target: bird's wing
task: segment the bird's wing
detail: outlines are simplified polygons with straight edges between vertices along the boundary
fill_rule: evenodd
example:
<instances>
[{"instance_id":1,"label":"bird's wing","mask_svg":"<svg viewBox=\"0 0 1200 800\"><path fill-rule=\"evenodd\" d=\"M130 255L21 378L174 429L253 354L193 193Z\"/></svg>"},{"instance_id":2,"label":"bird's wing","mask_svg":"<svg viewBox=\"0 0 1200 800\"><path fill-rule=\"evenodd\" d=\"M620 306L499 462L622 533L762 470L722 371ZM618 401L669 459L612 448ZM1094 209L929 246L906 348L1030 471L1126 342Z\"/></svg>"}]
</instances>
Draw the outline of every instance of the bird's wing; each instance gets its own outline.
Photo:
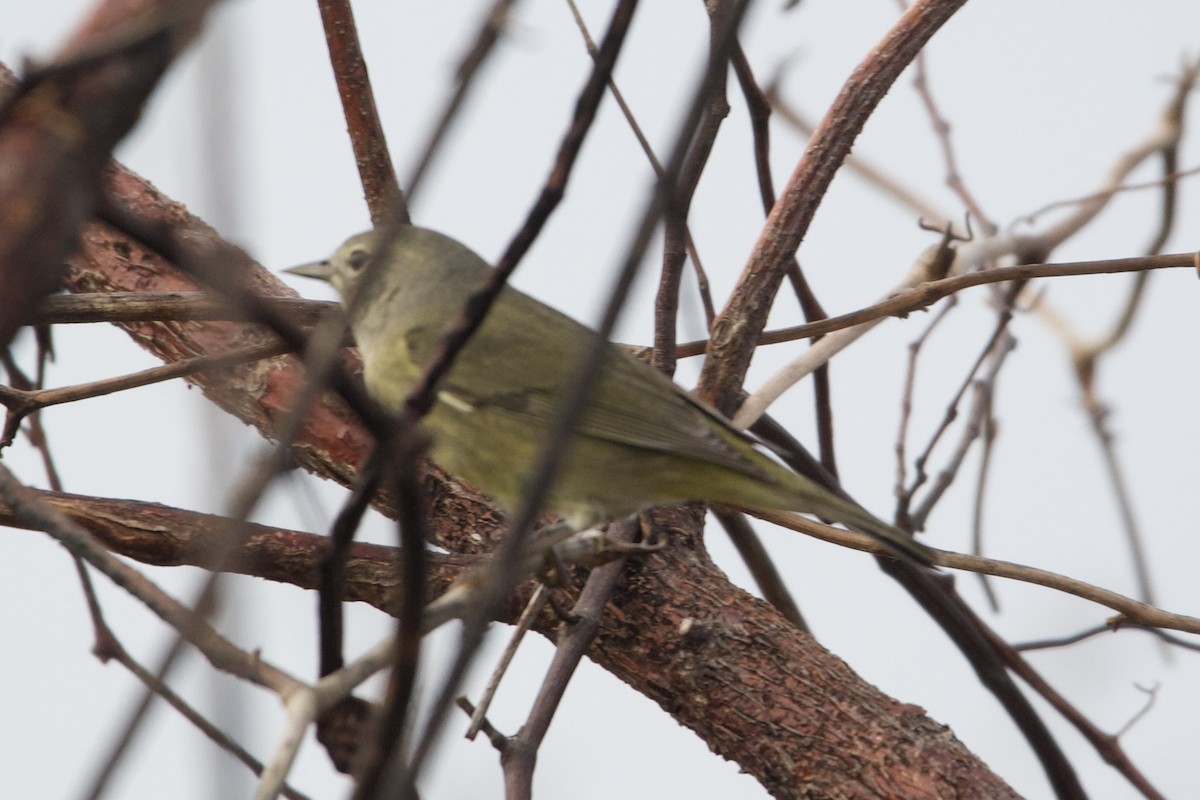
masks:
<instances>
[{"instance_id":1,"label":"bird's wing","mask_svg":"<svg viewBox=\"0 0 1200 800\"><path fill-rule=\"evenodd\" d=\"M451 398L474 408L489 408L525 418L537 428L552 425L564 387L573 378L595 335L590 329L512 289L514 302L496 306L480 331L460 353L442 388ZM655 370L614 346L606 350L602 362L604 374L595 386L585 414L576 429L578 433L634 447L718 463L754 477L764 477L749 439L731 429L726 421ZM416 361L427 361L437 340L424 329L408 334L410 353Z\"/></svg>"}]
</instances>

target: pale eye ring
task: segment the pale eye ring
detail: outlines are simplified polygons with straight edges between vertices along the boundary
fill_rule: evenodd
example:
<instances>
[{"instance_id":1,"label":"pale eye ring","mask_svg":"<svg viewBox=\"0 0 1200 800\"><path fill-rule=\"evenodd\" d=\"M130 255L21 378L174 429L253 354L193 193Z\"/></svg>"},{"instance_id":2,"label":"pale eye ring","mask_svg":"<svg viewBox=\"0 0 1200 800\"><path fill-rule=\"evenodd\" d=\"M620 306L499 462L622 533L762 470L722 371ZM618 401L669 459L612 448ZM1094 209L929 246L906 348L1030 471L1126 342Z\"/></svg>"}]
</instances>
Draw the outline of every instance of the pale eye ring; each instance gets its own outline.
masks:
<instances>
[{"instance_id":1,"label":"pale eye ring","mask_svg":"<svg viewBox=\"0 0 1200 800\"><path fill-rule=\"evenodd\" d=\"M357 248L350 253L347 261L348 265L353 271L358 272L368 263L370 256L369 251L363 248Z\"/></svg>"}]
</instances>

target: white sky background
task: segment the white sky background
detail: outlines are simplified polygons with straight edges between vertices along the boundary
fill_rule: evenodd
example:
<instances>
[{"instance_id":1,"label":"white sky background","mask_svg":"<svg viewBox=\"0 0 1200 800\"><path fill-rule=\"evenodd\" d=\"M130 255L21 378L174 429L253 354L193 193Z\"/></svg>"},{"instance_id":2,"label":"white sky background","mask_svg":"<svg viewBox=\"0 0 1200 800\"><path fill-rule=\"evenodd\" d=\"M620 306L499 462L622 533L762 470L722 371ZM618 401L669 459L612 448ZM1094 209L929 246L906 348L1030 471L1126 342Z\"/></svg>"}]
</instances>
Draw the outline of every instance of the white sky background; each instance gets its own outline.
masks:
<instances>
[{"instance_id":1,"label":"white sky background","mask_svg":"<svg viewBox=\"0 0 1200 800\"><path fill-rule=\"evenodd\" d=\"M314 3L247 0L220 5L203 41L175 69L118 157L273 268L313 260L368 223ZM929 52L932 87L952 127L963 176L988 213L1002 224L1051 202L1086 194L1157 119L1182 55L1199 53L1200 10L1191 2L1027 2L975 0L938 34ZM72 797L81 790L140 688L122 668L92 659L90 627L70 560L47 536L6 529L0 624L6 642L0 705L0 796ZM1060 345L1037 319L1024 314L1012 325L1019 342L998 388L1000 434L987 510L988 552L1132 593L1133 580L1110 493ZM417 222L450 233L494 260L535 199L590 64L564 3L526 2L412 209ZM765 537L822 643L891 695L924 707L1027 797L1050 792L1030 751L951 645L867 557L770 530ZM1197 280L1188 270L1155 275L1132 337L1103 364L1100 380L1146 542L1161 606L1200 614L1197 469ZM262 441L177 382L51 409L44 418L68 491L151 500L217 512ZM567 693L539 759L536 790L541 797L765 797L765 792L653 704L587 663ZM1140 686L1158 686L1157 704L1122 740L1133 760L1168 797L1195 792L1195 747L1200 740L1200 655L1162 651L1147 634L1129 632L1030 657L1036 668L1099 726L1114 732L1145 704ZM517 274L514 283L583 320L594 320L650 184L647 165L611 100L606 100L563 204ZM452 85L454 68L486 3L357 3L356 12L380 108L402 181ZM858 308L888 292L932 237L856 178L842 174L836 181L799 253L808 275L831 314ZM929 316L888 321L834 361L835 420L843 482L868 508L890 514L899 392L909 344ZM893 4L805 0L799 12L781 13L778 0L757 4L742 39L761 82L788 56L797 54L786 95L814 117L897 14ZM703 62L708 28L700 2L644 2L616 78L655 146L665 148ZM731 79L731 111L694 205L691 227L719 302L736 278L762 222L746 115ZM252 785L245 771L159 703L109 796L122 798L247 796ZM234 578L223 625L240 644L303 676L315 670L314 596L296 589ZM959 217L936 143L906 74L854 148ZM984 291L974 290L931 345L919 377L913 441L922 443L992 328ZM1001 583L1002 614L984 616L1012 641L1073 633L1109 617L1107 610L1023 585ZM59 326L50 384L65 385L147 367L154 362L114 328ZM0 58L16 68L25 55L49 56L90 3L0 1ZM1158 196L1145 191L1121 198L1056 260L1137 256L1153 231ZM463 742L458 718L422 788L426 797L500 797L497 756L485 741ZM1101 331L1121 300L1127 276L1058 279L1047 295L1086 331ZM526 643L491 716L501 730L512 733L522 720L551 651L543 639ZM163 625L99 580L111 624L129 649L152 666L169 636ZM1052 712L1045 715L1096 798L1135 797L1133 789ZM267 758L282 720L274 698L246 688L231 705L240 741ZM339 492L317 486L321 514L307 513L306 490L287 482L273 492L261 520L319 531L337 508ZM929 542L965 549L977 456L930 521ZM304 750L293 783L313 797L340 797L348 786L314 744ZM176 678L185 694L207 709L231 687L193 653ZM652 262L618 334L625 341L648 342L654 282ZM1195 181L1185 182L1171 251L1197 249ZM772 130L776 185L783 186L804 144L778 123ZM391 624L373 609L350 609L350 647L366 647ZM776 412L812 441L808 385L786 394ZM38 460L23 444L4 455L23 480L44 486ZM143 568L178 596L189 597L199 572ZM754 386L799 344L762 350L750 377ZM749 582L716 528L708 544L736 581ZM695 303L682 314L681 339L699 337ZM598 39L611 5L585 4ZM978 609L984 606L974 578L962 575L958 587ZM1182 169L1200 163L1195 131L1180 156ZM785 297L773 322L794 324L799 314ZM454 637L444 632L432 639L431 653L447 653ZM390 528L377 522L372 538L390 542ZM232 150L205 138L215 128Z\"/></svg>"}]
</instances>

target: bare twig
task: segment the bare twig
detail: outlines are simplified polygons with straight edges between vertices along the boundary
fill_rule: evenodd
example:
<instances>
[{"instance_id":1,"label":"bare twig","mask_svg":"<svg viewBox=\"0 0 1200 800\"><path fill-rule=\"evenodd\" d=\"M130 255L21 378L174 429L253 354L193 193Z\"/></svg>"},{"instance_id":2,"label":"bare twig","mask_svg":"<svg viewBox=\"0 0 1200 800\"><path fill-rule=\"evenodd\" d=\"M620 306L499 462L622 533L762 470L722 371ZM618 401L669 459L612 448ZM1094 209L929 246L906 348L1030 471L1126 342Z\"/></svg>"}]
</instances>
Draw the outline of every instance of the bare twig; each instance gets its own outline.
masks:
<instances>
[{"instance_id":1,"label":"bare twig","mask_svg":"<svg viewBox=\"0 0 1200 800\"><path fill-rule=\"evenodd\" d=\"M548 601L549 591L545 583L539 583L533 594L528 601L510 636L509 642L493 670L477 706L473 707L470 713L470 723L464 737L472 741L486 724L486 714L497 691L502 678L513 659L521 642L536 618L542 612Z\"/></svg>"},{"instance_id":2,"label":"bare twig","mask_svg":"<svg viewBox=\"0 0 1200 800\"><path fill-rule=\"evenodd\" d=\"M1000 560L933 548L931 552L936 566L986 574L1039 585L1089 600L1119 612L1121 622L1128 620L1136 624L1200 634L1200 619L1159 609L1109 590L1050 571ZM883 552L881 546L866 535L825 525L788 512L771 512L755 510L752 515L769 522L847 548L878 554Z\"/></svg>"},{"instance_id":3,"label":"bare twig","mask_svg":"<svg viewBox=\"0 0 1200 800\"><path fill-rule=\"evenodd\" d=\"M1001 653L1007 660L1008 666L1072 724L1104 760L1121 774L1148 800L1165 800L1164 796L1157 790L1135 765L1121 746L1118 737L1108 734L1096 726L1031 668L1029 664L1015 650L1000 642L997 635L991 632Z\"/></svg>"},{"instance_id":4,"label":"bare twig","mask_svg":"<svg viewBox=\"0 0 1200 800\"><path fill-rule=\"evenodd\" d=\"M908 515L907 509L911 502L911 498L907 483L907 444L913 406L912 400L915 392L917 364L920 353L926 342L954 306L956 298L951 296L950 301L938 310L918 336L908 346L908 357L904 385L901 396L899 421L895 447L896 459L896 480L893 491L897 501L896 511L894 517L902 522Z\"/></svg>"},{"instance_id":5,"label":"bare twig","mask_svg":"<svg viewBox=\"0 0 1200 800\"><path fill-rule=\"evenodd\" d=\"M104 549L88 532L41 498L39 494L21 485L7 468L0 464L0 495L16 517L25 524L48 533L74 554L78 555L136 598L199 649L216 668L226 671L283 695L295 690L299 684L293 677L272 666L257 655L240 650L221 637L200 617L163 593L158 587Z\"/></svg>"},{"instance_id":6,"label":"bare twig","mask_svg":"<svg viewBox=\"0 0 1200 800\"><path fill-rule=\"evenodd\" d=\"M614 79L610 77L608 88L657 177L662 180L664 169L654 152L651 145ZM694 268L698 291L705 315L706 322L710 325L715 316L715 312L707 277L689 229L685 228L687 253ZM594 60L597 56L598 51L574 0L567 0L577 27L584 41L589 54Z\"/></svg>"},{"instance_id":7,"label":"bare twig","mask_svg":"<svg viewBox=\"0 0 1200 800\"><path fill-rule=\"evenodd\" d=\"M665 207L663 259L658 290L655 299L653 365L665 374L673 375L675 369L677 336L676 323L683 270L687 255L686 244L690 238L687 223L690 207L704 169L711 155L720 128L729 111L726 89L729 53L722 46L719 38L724 19L734 7L732 3L706 3L710 21L709 71L718 75L710 83L703 114Z\"/></svg>"},{"instance_id":8,"label":"bare twig","mask_svg":"<svg viewBox=\"0 0 1200 800\"><path fill-rule=\"evenodd\" d=\"M920 283L892 294L886 299L856 311L807 324L765 332L759 336L758 344L773 344L814 337L891 316L903 317L965 289L977 286L1019 280L1025 281L1037 278L1103 274L1177 268L1200 269L1200 253L1188 252L1155 256L1140 256L1117 259L1047 264L1025 264L957 275ZM680 358L708 353L710 343L706 339L679 345Z\"/></svg>"},{"instance_id":9,"label":"bare twig","mask_svg":"<svg viewBox=\"0 0 1200 800\"><path fill-rule=\"evenodd\" d=\"M1069 635L1017 643L1012 645L1013 649L1022 652L1071 646L1102 634L1112 633L1126 629L1146 632L1166 643L1191 651L1200 652L1200 643L1189 641L1156 628L1133 623L1123 618L1116 618Z\"/></svg>"},{"instance_id":10,"label":"bare twig","mask_svg":"<svg viewBox=\"0 0 1200 800\"><path fill-rule=\"evenodd\" d=\"M456 83L454 91L447 100L437 121L430 131L405 186L410 202L419 189L428 169L435 159L446 136L458 114L464 106L468 94L506 27L515 0L495 0L490 9L481 16L482 22L471 46L462 58L456 71Z\"/></svg>"},{"instance_id":11,"label":"bare twig","mask_svg":"<svg viewBox=\"0 0 1200 800\"><path fill-rule=\"evenodd\" d=\"M983 227L984 232L989 235L995 232L996 227L983 210L981 205L967 187L959 168L953 141L950 134L951 126L941 111L928 83L926 56L923 51L915 58L913 84L925 108L941 150L946 171L945 182L959 198L970 215L976 219ZM905 3L901 0L900 4L903 8Z\"/></svg>"},{"instance_id":12,"label":"bare twig","mask_svg":"<svg viewBox=\"0 0 1200 800\"><path fill-rule=\"evenodd\" d=\"M983 439L979 470L976 482L973 506L971 552L976 555L983 555L984 511L987 483L990 471L993 448L998 432L999 424L994 415L994 386L988 397L988 407L983 410ZM982 590L993 612L1000 612L999 599L986 575L980 574L979 579Z\"/></svg>"},{"instance_id":13,"label":"bare twig","mask_svg":"<svg viewBox=\"0 0 1200 800\"><path fill-rule=\"evenodd\" d=\"M124 375L72 386L34 391L26 391L0 386L0 404L8 409L4 432L0 437L0 448L11 444L18 425L24 417L49 406L102 396L176 378L185 377L207 370L220 370L236 365L259 360L287 352L287 346L277 342L248 348L242 351L219 356L206 355L190 358Z\"/></svg>"},{"instance_id":14,"label":"bare twig","mask_svg":"<svg viewBox=\"0 0 1200 800\"><path fill-rule=\"evenodd\" d=\"M573 622L565 626L549 669L527 718L517 735L508 740L504 763L506 796L514 800L528 800L532 795L533 770L538 751L572 676L597 635L604 610L623 573L624 561L618 560L592 571L578 600L572 609ZM618 541L631 542L638 529L637 520L625 522L614 538Z\"/></svg>"},{"instance_id":15,"label":"bare twig","mask_svg":"<svg viewBox=\"0 0 1200 800\"><path fill-rule=\"evenodd\" d=\"M957 446L923 499L912 513L906 515L914 530L922 530L933 508L953 482L971 446L981 435L992 406L991 400L1000 371L1008 355L1016 345L1016 339L1007 331L1011 315L1008 311L1001 311L992 335L948 406L946 415L920 456L916 460L918 470L908 495L913 496L925 478L925 467L938 441L957 415L957 407L968 387L974 382L975 397ZM975 382L973 377L986 361L990 362L984 377Z\"/></svg>"}]
</instances>

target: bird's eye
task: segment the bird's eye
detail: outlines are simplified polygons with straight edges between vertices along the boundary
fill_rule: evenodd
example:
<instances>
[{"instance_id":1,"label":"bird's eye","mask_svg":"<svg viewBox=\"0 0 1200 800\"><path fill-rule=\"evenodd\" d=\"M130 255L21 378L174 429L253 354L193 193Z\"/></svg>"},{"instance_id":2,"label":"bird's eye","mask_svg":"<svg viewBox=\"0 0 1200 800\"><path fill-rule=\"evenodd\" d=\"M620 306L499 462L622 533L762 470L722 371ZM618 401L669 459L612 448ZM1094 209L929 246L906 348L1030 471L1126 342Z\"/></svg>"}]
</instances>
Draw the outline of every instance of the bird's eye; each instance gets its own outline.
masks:
<instances>
[{"instance_id":1,"label":"bird's eye","mask_svg":"<svg viewBox=\"0 0 1200 800\"><path fill-rule=\"evenodd\" d=\"M347 262L350 268L355 272L359 271L368 263L370 256L369 251L363 248L355 248L349 255Z\"/></svg>"}]
</instances>

